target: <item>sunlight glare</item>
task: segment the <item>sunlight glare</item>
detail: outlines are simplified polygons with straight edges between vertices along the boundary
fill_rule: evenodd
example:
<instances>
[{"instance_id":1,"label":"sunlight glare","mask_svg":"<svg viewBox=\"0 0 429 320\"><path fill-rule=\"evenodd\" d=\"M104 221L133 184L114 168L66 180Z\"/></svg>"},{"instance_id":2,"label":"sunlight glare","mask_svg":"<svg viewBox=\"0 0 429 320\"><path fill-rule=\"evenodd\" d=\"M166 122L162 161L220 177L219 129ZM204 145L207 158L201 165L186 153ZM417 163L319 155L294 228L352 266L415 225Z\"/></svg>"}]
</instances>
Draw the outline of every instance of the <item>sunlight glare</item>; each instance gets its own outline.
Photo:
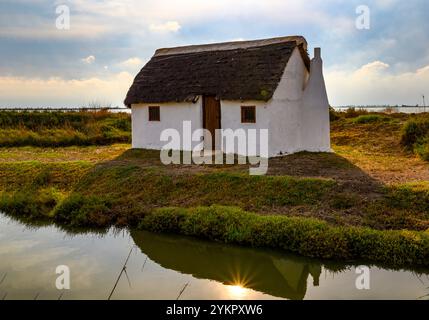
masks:
<instances>
[{"instance_id":1,"label":"sunlight glare","mask_svg":"<svg viewBox=\"0 0 429 320\"><path fill-rule=\"evenodd\" d=\"M236 299L242 299L244 298L248 295L249 291L249 290L244 287L240 284L236 284L234 285L228 285L227 288L229 294L231 298Z\"/></svg>"}]
</instances>

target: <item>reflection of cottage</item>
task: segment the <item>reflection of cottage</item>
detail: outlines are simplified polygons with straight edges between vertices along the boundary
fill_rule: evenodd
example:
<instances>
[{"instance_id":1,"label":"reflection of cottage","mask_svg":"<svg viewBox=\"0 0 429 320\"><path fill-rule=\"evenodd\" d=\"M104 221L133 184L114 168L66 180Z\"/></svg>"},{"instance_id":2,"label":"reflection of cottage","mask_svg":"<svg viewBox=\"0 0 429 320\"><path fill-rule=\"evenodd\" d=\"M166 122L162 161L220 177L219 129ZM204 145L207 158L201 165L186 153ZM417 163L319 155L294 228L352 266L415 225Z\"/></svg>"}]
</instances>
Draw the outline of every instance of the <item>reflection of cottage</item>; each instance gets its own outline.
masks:
<instances>
[{"instance_id":1,"label":"reflection of cottage","mask_svg":"<svg viewBox=\"0 0 429 320\"><path fill-rule=\"evenodd\" d=\"M270 39L159 49L136 77L125 99L125 104L132 109L132 142L134 148L160 149L165 143L159 140L162 130L169 128L176 129L181 133L183 121L191 121L193 130L203 128L211 132L214 139L215 129L269 129L269 156L302 151L315 151L330 152L330 144L328 101L323 76L320 49L316 48L311 64L307 52L307 42L303 37L293 36ZM244 149L228 150L222 145L216 145L212 139L211 144L227 153L231 152L245 154ZM176 145L175 149L193 150L201 141L195 141L188 146Z\"/></svg>"},{"instance_id":2,"label":"reflection of cottage","mask_svg":"<svg viewBox=\"0 0 429 320\"><path fill-rule=\"evenodd\" d=\"M235 285L239 284L247 288L278 297L299 300L304 299L307 288L307 280L310 274L312 276L314 285L318 285L321 272L321 265L303 258L291 257L272 251L243 248L202 241L167 235L160 235L143 232L130 231L134 241L149 258L163 267L191 275L197 278L215 280L228 285Z\"/></svg>"}]
</instances>

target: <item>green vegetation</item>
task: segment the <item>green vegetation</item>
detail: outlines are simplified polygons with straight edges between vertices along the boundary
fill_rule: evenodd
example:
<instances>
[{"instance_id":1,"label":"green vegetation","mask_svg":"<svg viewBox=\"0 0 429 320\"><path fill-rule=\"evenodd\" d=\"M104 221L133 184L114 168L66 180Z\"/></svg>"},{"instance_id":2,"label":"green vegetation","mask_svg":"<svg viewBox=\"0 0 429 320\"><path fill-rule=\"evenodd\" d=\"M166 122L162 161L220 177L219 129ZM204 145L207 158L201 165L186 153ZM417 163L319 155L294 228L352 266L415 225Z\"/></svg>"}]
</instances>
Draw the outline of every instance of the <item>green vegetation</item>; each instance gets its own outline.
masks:
<instances>
[{"instance_id":1,"label":"green vegetation","mask_svg":"<svg viewBox=\"0 0 429 320\"><path fill-rule=\"evenodd\" d=\"M79 146L92 145L105 145L115 143L126 143L130 142L131 121L129 115L125 113L111 113L106 111L92 112L83 111L81 112L24 112L0 111L0 147L27 146L53 147L79 145Z\"/></svg>"},{"instance_id":2,"label":"green vegetation","mask_svg":"<svg viewBox=\"0 0 429 320\"><path fill-rule=\"evenodd\" d=\"M68 191L75 185L84 177L93 166L90 162L80 161L52 163L44 163L36 161L26 161L24 162L0 163L0 191L27 191L29 192L43 188L52 187L56 187L60 190Z\"/></svg>"},{"instance_id":3,"label":"green vegetation","mask_svg":"<svg viewBox=\"0 0 429 320\"><path fill-rule=\"evenodd\" d=\"M369 190L360 191L361 185L346 187L340 179L294 177L282 175L278 176L251 176L240 172L234 167L220 171L215 167L196 172L189 171L179 172L184 168L178 167L171 168L151 162L149 150L141 163L134 159L135 152L130 152L109 163L94 165L88 162L46 163L38 162L0 163L0 209L9 213L37 217L52 217L67 225L105 227L113 224L120 225L134 225L144 216L156 209L164 207L181 207L186 208L216 205L233 206L260 214L314 217L336 225L366 226L380 230L402 229L417 230L429 230L429 185L424 183L416 184L403 184L381 187L374 186L375 198L367 199ZM349 168L342 168L350 174ZM135 153L143 154L141 150Z\"/></svg>"},{"instance_id":4,"label":"green vegetation","mask_svg":"<svg viewBox=\"0 0 429 320\"><path fill-rule=\"evenodd\" d=\"M414 183L409 183L396 186L389 188L388 196L391 203L393 207L400 208L410 210L419 210L423 212L427 212L429 217L429 181L424 182Z\"/></svg>"},{"instance_id":5,"label":"green vegetation","mask_svg":"<svg viewBox=\"0 0 429 320\"><path fill-rule=\"evenodd\" d=\"M88 162L56 163L44 164L37 162L26 161L28 162L4 163L0 163L0 210L15 216L22 216L29 219L48 218L53 216L53 209L70 193L71 189L88 171L93 166Z\"/></svg>"},{"instance_id":6,"label":"green vegetation","mask_svg":"<svg viewBox=\"0 0 429 320\"><path fill-rule=\"evenodd\" d=\"M352 121L357 124L365 124L377 122L387 121L391 120L388 117L377 114L370 114L368 115L362 115L355 118Z\"/></svg>"},{"instance_id":7,"label":"green vegetation","mask_svg":"<svg viewBox=\"0 0 429 320\"><path fill-rule=\"evenodd\" d=\"M34 146L0 148L0 210L21 219L30 220L46 219L71 228L83 227L136 226L154 231L173 232L239 244L279 248L314 257L346 259L365 259L397 265L427 265L429 221L429 165L404 146L409 144L415 152L424 141L426 115L377 114L353 110L338 112L331 110L332 144L336 154L301 153L285 157L270 159L268 175L260 177L250 176L246 165L200 166L173 165L167 166L160 163L159 152L147 150L128 150L130 145L120 144L101 146L38 147ZM108 124L116 128L116 115L90 114L99 120L72 120L73 114L68 119L68 126L77 132L84 132L82 128L96 121L95 129ZM56 123L67 123L42 116L40 123L24 117L20 125L8 123L13 127L40 133L47 128L54 128ZM129 121L128 115L117 115L125 119Z\"/></svg>"},{"instance_id":8,"label":"green vegetation","mask_svg":"<svg viewBox=\"0 0 429 320\"><path fill-rule=\"evenodd\" d=\"M330 106L329 109L329 117L331 122L340 119L340 117L339 112L335 111L335 109L334 108Z\"/></svg>"},{"instance_id":9,"label":"green vegetation","mask_svg":"<svg viewBox=\"0 0 429 320\"><path fill-rule=\"evenodd\" d=\"M429 161L429 117L424 117L411 119L405 123L403 130L402 137L402 144L410 150L414 151L417 154L424 160Z\"/></svg>"},{"instance_id":10,"label":"green vegetation","mask_svg":"<svg viewBox=\"0 0 429 320\"><path fill-rule=\"evenodd\" d=\"M352 107L350 108L349 108L344 111L334 111L338 117L339 118L354 118L358 117L362 115L367 115L370 113L366 110L362 109L357 109L353 107Z\"/></svg>"},{"instance_id":11,"label":"green vegetation","mask_svg":"<svg viewBox=\"0 0 429 320\"><path fill-rule=\"evenodd\" d=\"M354 260L366 260L400 266L404 265L427 266L429 262L429 232L393 231L378 231L366 228L346 227L335 227L319 220L279 216L263 216L243 211L237 208L215 206L189 209L177 208L158 209L155 213L146 216L140 224L140 228L156 232L170 232L210 239L216 241L261 247L268 247L279 248L306 256L331 259Z\"/></svg>"}]
</instances>

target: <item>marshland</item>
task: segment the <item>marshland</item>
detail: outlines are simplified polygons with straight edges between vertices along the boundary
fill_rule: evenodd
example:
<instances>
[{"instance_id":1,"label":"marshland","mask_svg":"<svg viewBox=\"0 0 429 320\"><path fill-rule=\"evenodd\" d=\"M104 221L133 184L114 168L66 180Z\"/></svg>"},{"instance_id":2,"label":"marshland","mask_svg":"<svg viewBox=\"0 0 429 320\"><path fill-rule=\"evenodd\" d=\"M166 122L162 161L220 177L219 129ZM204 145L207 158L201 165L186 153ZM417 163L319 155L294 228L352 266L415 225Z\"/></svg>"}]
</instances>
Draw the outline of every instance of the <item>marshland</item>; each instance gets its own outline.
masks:
<instances>
[{"instance_id":1,"label":"marshland","mask_svg":"<svg viewBox=\"0 0 429 320\"><path fill-rule=\"evenodd\" d=\"M123 263L131 246L135 248L130 260L130 277L136 282L152 279L146 288L121 279L117 297L153 297L172 298L191 280L182 297L191 299L201 293L204 297L225 298L235 294L248 298L293 298L341 297L345 287L350 286L350 298L371 298L354 290L355 267L362 264L371 266L379 285L372 295L417 299L428 293L429 255L429 114L379 113L351 109L341 112L331 110L331 133L333 154L304 153L269 159L268 176L250 177L246 165L162 165L157 151L130 149L130 114L102 112L0 112L0 201L2 240L0 250L5 255L0 270L8 274L0 287L0 298L6 293L31 299L52 275L45 274L37 281L23 282L19 290L7 285L7 280L21 276L23 268L37 263L36 250L53 252L52 263L64 258L90 274L101 269L100 277L70 295L103 298L111 289ZM385 290L387 284L403 288L405 283L406 291L397 297L399 290ZM199 256L193 265L186 264L186 256ZM165 290L157 289L156 280L165 283ZM146 259L149 263L141 273L136 273ZM260 260L264 262L265 273L257 267ZM287 271L289 266L297 266L297 272ZM21 247L15 254L7 248ZM56 298L47 290L45 298ZM174 260L167 253L177 252ZM323 272L333 275L323 279ZM284 283L283 287L277 288L275 283Z\"/></svg>"}]
</instances>

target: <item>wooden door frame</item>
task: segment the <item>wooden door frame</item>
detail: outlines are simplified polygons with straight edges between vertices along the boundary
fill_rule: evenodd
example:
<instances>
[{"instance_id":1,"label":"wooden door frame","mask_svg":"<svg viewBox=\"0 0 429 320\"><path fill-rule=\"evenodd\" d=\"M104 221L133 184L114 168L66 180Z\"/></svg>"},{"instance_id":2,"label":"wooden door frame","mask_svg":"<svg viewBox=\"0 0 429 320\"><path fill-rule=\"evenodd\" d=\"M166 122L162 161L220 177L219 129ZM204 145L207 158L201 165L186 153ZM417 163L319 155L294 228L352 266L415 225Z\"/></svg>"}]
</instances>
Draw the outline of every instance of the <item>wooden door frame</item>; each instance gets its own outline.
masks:
<instances>
[{"instance_id":1,"label":"wooden door frame","mask_svg":"<svg viewBox=\"0 0 429 320\"><path fill-rule=\"evenodd\" d=\"M203 129L207 129L206 118L206 98L212 98L218 102L219 108L218 107L219 113L218 128L216 129L221 129L221 115L222 117L221 108L221 103L220 99L217 99L215 95L203 95L202 98L202 111L203 125ZM216 150L216 146L214 143L212 146L212 150ZM216 143L216 138L215 141Z\"/></svg>"}]
</instances>

